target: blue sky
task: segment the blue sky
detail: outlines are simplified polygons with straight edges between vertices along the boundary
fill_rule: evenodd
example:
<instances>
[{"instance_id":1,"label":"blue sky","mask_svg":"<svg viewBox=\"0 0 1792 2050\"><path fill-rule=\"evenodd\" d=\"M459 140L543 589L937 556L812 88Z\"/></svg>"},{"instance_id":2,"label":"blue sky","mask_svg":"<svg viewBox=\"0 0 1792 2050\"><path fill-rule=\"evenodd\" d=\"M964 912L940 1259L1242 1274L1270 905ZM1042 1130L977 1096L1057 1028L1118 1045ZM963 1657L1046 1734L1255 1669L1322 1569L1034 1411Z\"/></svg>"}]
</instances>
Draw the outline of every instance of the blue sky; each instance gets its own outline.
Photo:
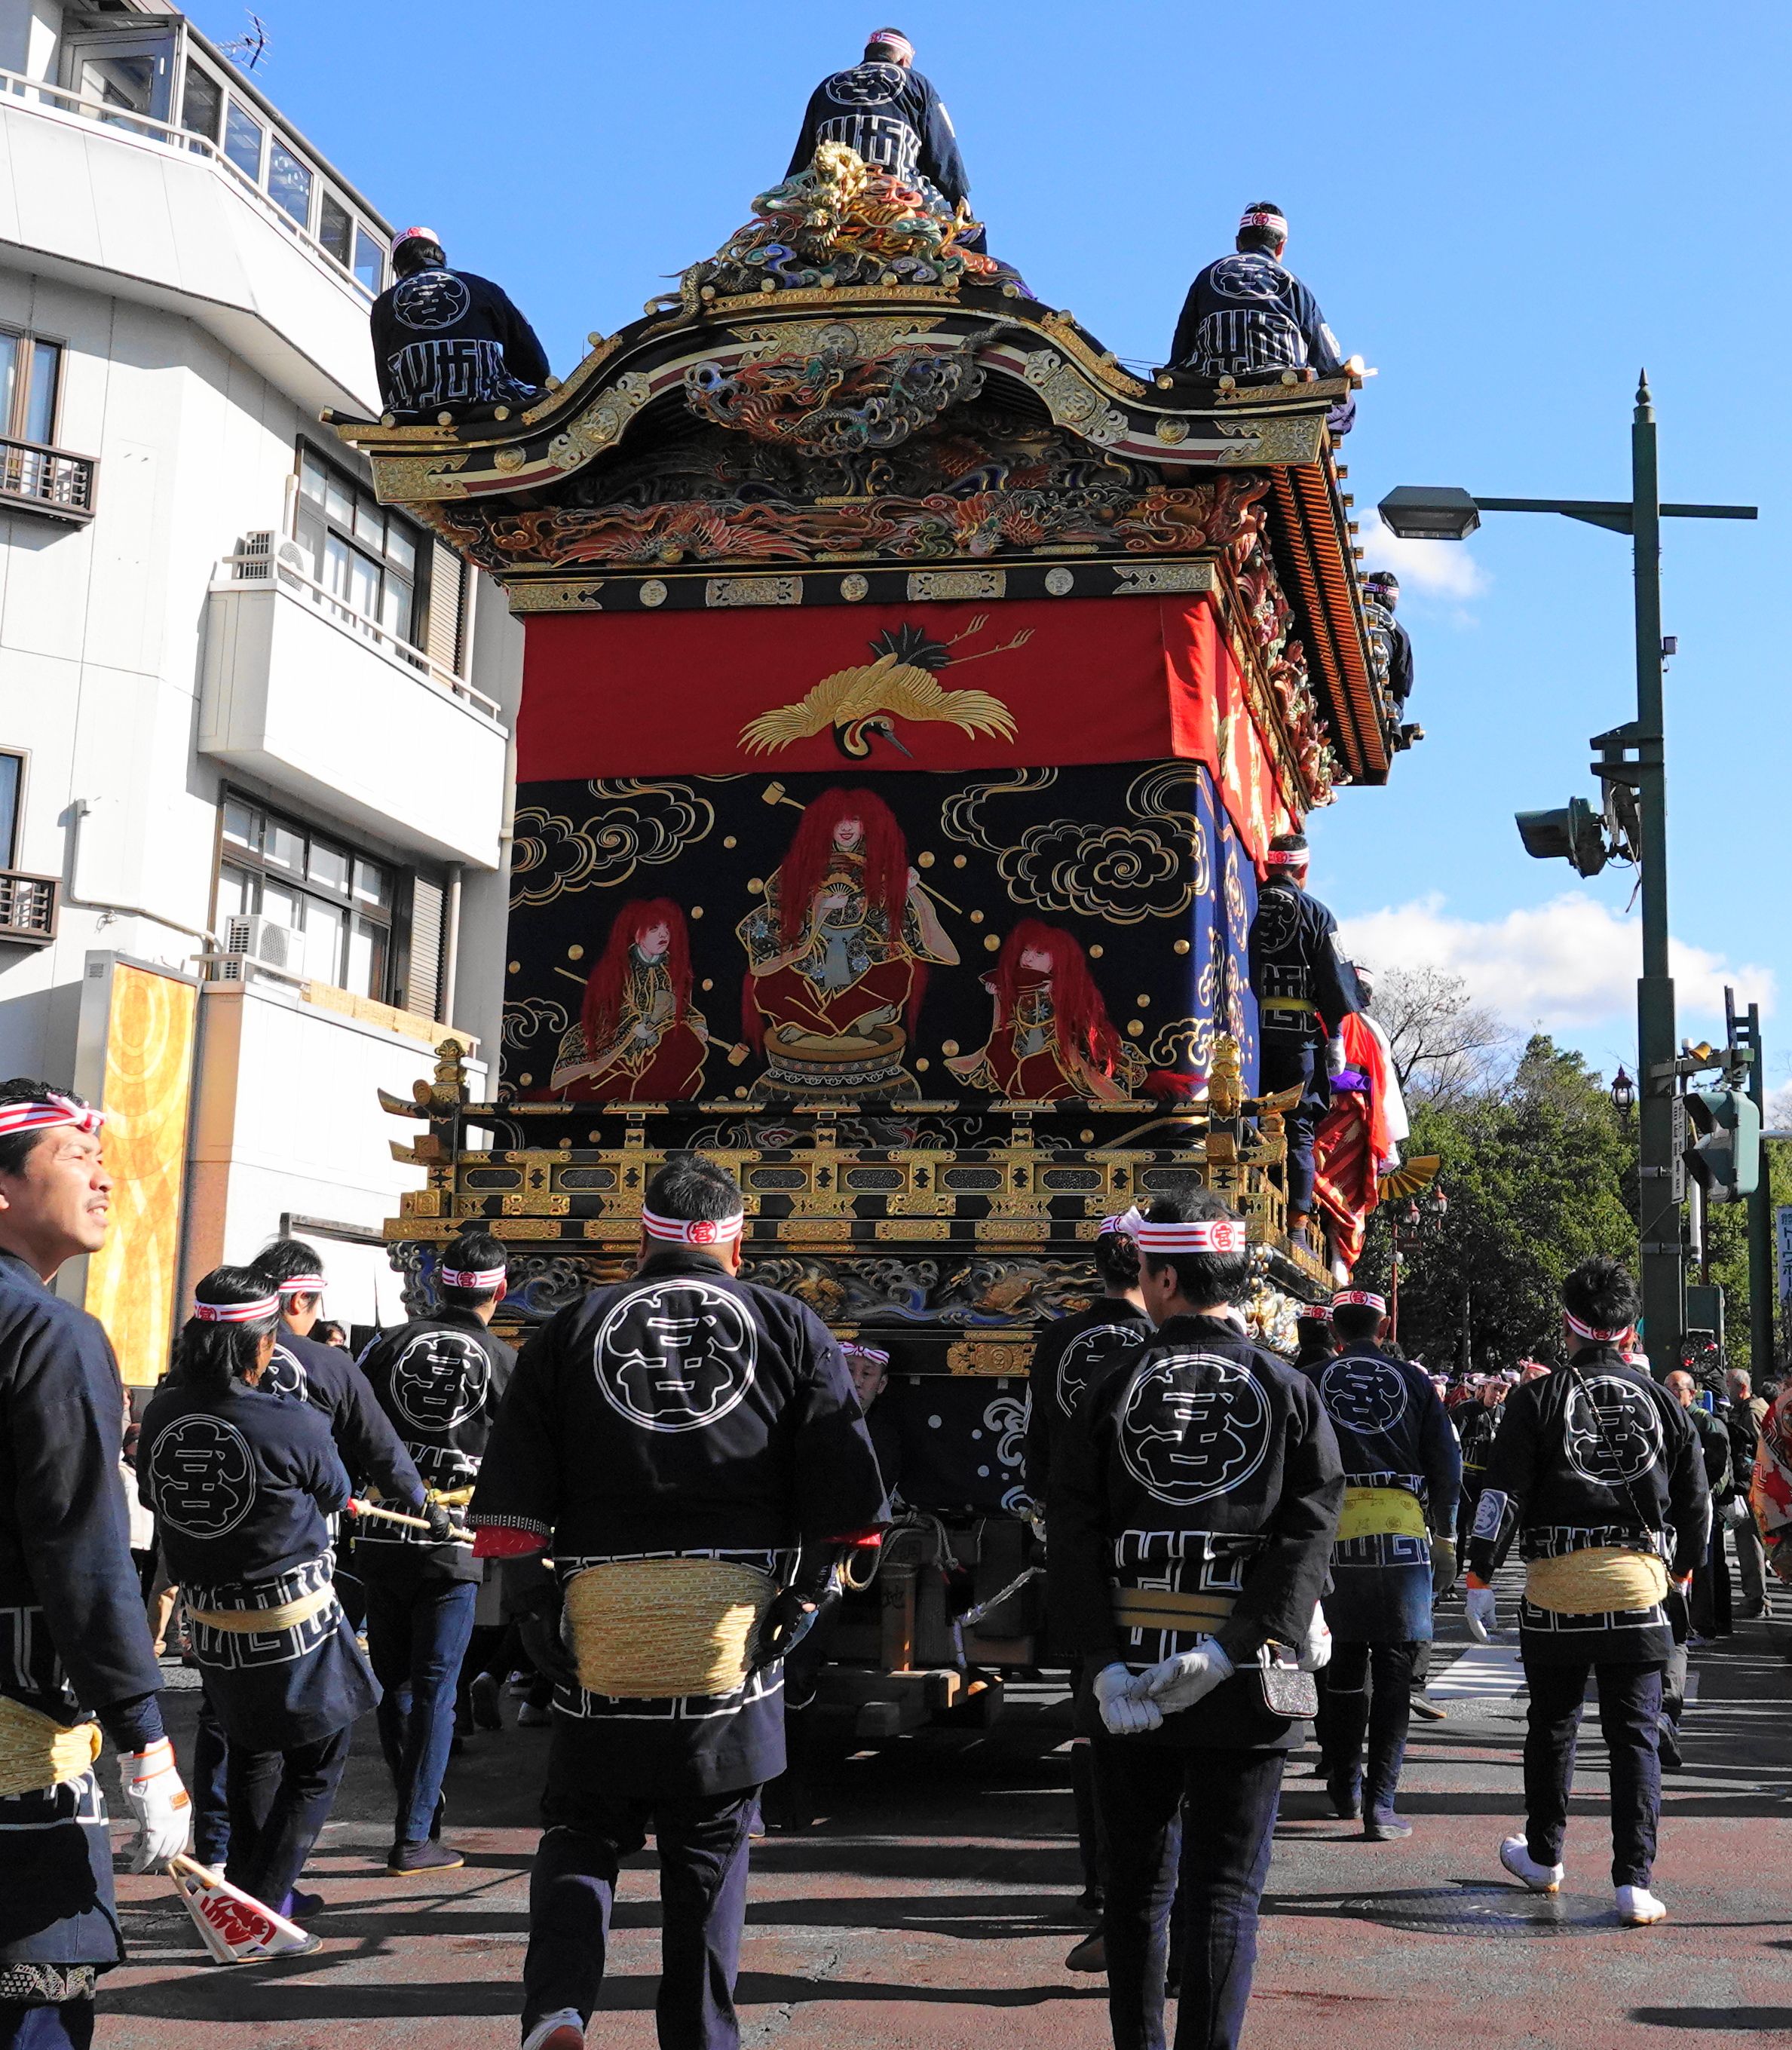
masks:
<instances>
[{"instance_id":1,"label":"blue sky","mask_svg":"<svg viewBox=\"0 0 1792 2050\"><path fill-rule=\"evenodd\" d=\"M1782 349L1792 307L1785 216L1792 8L1603 0L1230 10L1181 0L900 6L893 16L790 0L764 14L703 0L494 8L464 0L260 0L271 44L257 75L265 90L392 217L439 228L455 262L501 280L534 320L562 373L685 263L715 249L784 170L808 91L886 21L905 29L953 114L992 247L1124 357L1159 361L1193 271L1225 247L1243 202L1272 198L1293 224L1288 261L1312 284L1344 346L1376 365L1346 455L1368 538L1376 499L1397 482L1450 482L1497 495L1626 496L1630 411L1638 365L1647 364L1661 423L1664 497L1759 504L1759 524L1667 522L1664 626L1681 645L1669 678L1672 908L1685 1032L1710 1032L1726 975L1769 1007L1770 1079L1792 1078L1792 941L1759 852L1786 813ZM1351 793L1315 820L1315 882L1367 956L1432 959L1459 969L1518 1027L1542 1022L1609 1070L1631 1054L1638 935L1627 871L1587 883L1522 855L1510 814L1593 790L1585 739L1634 709L1629 542L1560 518L1494 515L1470 545L1399 553L1427 742L1400 760L1388 790ZM241 32L240 6L198 4L192 14L216 37Z\"/></svg>"}]
</instances>

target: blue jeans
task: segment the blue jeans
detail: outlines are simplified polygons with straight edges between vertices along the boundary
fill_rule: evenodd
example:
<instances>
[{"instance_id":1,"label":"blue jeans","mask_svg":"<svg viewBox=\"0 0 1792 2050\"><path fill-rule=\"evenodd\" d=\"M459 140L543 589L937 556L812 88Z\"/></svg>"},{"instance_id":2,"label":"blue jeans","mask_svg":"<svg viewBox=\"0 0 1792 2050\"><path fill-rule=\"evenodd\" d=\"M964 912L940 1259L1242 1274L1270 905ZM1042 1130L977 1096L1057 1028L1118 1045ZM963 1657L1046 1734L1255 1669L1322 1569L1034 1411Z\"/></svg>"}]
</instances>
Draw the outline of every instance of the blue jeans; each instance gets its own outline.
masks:
<instances>
[{"instance_id":1,"label":"blue jeans","mask_svg":"<svg viewBox=\"0 0 1792 2050\"><path fill-rule=\"evenodd\" d=\"M1108 1884L1104 1919L1111 2025L1116 2050L1164 2050L1163 2009L1171 1905L1179 1887L1184 1927L1175 2050L1234 2050L1241 2033L1256 1958L1259 1903L1268 1869L1285 1754L1173 1748L1103 1734L1092 1738L1096 1795L1108 1841Z\"/></svg>"},{"instance_id":2,"label":"blue jeans","mask_svg":"<svg viewBox=\"0 0 1792 2050\"><path fill-rule=\"evenodd\" d=\"M477 1583L442 1578L387 1578L369 1573L365 1580L369 1658L384 1693L376 1713L381 1744L397 1791L395 1843L418 1843L429 1838L434 1829L455 1728L454 1701L458 1675L471 1635L478 1592Z\"/></svg>"},{"instance_id":3,"label":"blue jeans","mask_svg":"<svg viewBox=\"0 0 1792 2050\"><path fill-rule=\"evenodd\" d=\"M1595 1678L1600 1728L1609 1755L1614 1885L1649 1886L1657 1845L1660 1810L1659 1719L1662 1707L1663 1666L1659 1663L1527 1662L1524 1666L1531 1697L1524 1756L1527 1849L1537 1862L1549 1866L1561 1861L1584 1697L1589 1674Z\"/></svg>"},{"instance_id":4,"label":"blue jeans","mask_svg":"<svg viewBox=\"0 0 1792 2050\"><path fill-rule=\"evenodd\" d=\"M328 1818L349 1757L352 1731L346 1726L315 1742L276 1752L246 1752L240 1744L231 1747L227 1771L231 1827L231 1851L226 1875L232 1883L278 1912L287 1912L286 1900ZM271 1777L276 1783L264 1810L257 1807Z\"/></svg>"},{"instance_id":5,"label":"blue jeans","mask_svg":"<svg viewBox=\"0 0 1792 2050\"><path fill-rule=\"evenodd\" d=\"M617 1877L621 1861L641 1847L651 1828L661 1866L662 1971L656 2005L660 2050L734 2050L741 2040L733 2000L746 1905L750 1831L761 1789L754 1787L649 1803L616 1786L601 1731L557 1714L542 1809L545 1827L531 1878L529 1942L524 1970L523 2030L558 2009L571 2008L589 2018L603 1978Z\"/></svg>"},{"instance_id":6,"label":"blue jeans","mask_svg":"<svg viewBox=\"0 0 1792 2050\"><path fill-rule=\"evenodd\" d=\"M0 2050L88 2050L92 2038L95 2013L94 2001L88 1997L51 2005L29 2005L0 2001Z\"/></svg>"},{"instance_id":7,"label":"blue jeans","mask_svg":"<svg viewBox=\"0 0 1792 2050\"><path fill-rule=\"evenodd\" d=\"M1330 1662L1320 1675L1320 1695L1326 1710L1326 1732L1323 1746L1329 1777L1355 1781L1363 1768L1365 1736L1367 1740L1367 1770L1361 1784L1365 1817L1392 1813L1402 1767L1410 1719L1416 1643L1372 1643L1336 1640Z\"/></svg>"}]
</instances>

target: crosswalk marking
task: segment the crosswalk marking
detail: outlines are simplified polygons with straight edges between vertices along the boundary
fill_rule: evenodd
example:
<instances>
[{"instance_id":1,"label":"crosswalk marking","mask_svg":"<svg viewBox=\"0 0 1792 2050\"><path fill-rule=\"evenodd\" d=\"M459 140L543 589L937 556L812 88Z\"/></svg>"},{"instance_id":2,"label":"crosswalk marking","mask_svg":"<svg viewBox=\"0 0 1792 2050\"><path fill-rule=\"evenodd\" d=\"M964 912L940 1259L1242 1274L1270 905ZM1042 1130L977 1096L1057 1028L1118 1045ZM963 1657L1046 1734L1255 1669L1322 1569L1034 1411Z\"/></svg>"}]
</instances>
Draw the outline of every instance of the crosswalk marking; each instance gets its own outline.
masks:
<instances>
[{"instance_id":1,"label":"crosswalk marking","mask_svg":"<svg viewBox=\"0 0 1792 2050\"><path fill-rule=\"evenodd\" d=\"M1428 1697L1441 1701L1492 1697L1511 1699L1524 1688L1525 1682L1517 1644L1492 1643L1471 1646L1447 1669L1430 1678L1426 1689Z\"/></svg>"}]
</instances>

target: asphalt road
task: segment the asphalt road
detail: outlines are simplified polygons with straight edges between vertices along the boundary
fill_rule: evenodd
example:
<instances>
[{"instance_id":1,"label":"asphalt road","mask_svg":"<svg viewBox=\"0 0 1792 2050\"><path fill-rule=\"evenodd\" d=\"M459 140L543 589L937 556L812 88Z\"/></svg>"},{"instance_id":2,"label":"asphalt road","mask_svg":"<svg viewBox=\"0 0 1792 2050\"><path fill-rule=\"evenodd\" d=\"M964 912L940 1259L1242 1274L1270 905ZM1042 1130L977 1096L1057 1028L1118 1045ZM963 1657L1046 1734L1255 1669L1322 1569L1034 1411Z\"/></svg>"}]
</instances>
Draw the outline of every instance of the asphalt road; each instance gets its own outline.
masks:
<instances>
[{"instance_id":1,"label":"asphalt road","mask_svg":"<svg viewBox=\"0 0 1792 2050\"><path fill-rule=\"evenodd\" d=\"M1251 2050L1309 2050L1319 2040L1394 2050L1474 2044L1677 2050L1792 2039L1792 1627L1754 1623L1697 1657L1697 1692L1685 1723L1686 1771L1669 1779L1658 1884L1672 1919L1655 1930L1623 1930L1612 1916L1603 1748L1594 1730L1584 1739L1564 1895L1549 1903L1515 1889L1497 1865L1497 1842L1517 1818L1522 1701L1510 1647L1474 1651L1433 1679L1448 1721L1416 1725L1400 1804L1418 1827L1408 1842L1371 1846L1330 1815L1307 1753L1296 1754L1286 1783L1249 2029ZM845 1764L815 1830L757 1844L740 1995L747 2044L786 2050L991 2050L995 2044L1083 2050L1107 2044L1103 1983L1066 1972L1062 1958L1086 1928L1080 1917L1062 1695L1027 1689L991 1732L934 1731ZM325 2050L363 2045L496 2050L513 2045L534 1805L547 1732L514 1729L470 1738L451 1775L449 1837L468 1853L465 1870L423 1882L384 1876L391 1800L370 1722L307 1882L324 1893L321 1953L282 1965L212 1967L166 1880L121 1880L132 1962L103 1983L100 2050L221 2050L221 2045ZM650 1857L625 1874L606 2001L590 2034L594 2046L651 2045L658 1917ZM1462 1653L1459 1625L1448 1625L1437 1665ZM190 1695L176 1701L177 1737L190 1725Z\"/></svg>"}]
</instances>

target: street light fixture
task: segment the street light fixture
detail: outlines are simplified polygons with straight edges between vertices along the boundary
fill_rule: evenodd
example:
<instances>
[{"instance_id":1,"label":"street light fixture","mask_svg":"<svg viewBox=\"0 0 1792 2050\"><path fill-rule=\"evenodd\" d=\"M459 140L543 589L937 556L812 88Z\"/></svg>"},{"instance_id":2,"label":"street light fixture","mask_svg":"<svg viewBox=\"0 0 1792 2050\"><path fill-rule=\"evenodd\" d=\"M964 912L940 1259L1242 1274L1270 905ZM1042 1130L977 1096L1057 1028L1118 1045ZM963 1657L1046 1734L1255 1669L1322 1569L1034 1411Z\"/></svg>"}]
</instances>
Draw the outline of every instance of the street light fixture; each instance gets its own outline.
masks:
<instances>
[{"instance_id":1,"label":"street light fixture","mask_svg":"<svg viewBox=\"0 0 1792 2050\"><path fill-rule=\"evenodd\" d=\"M1663 516L1755 520L1758 509L1747 506L1661 503L1659 498L1655 416L1646 373L1639 379L1631 433L1632 497L1625 501L1482 497L1453 487L1400 487L1381 502L1382 521L1397 535L1406 539L1461 540L1476 529L1483 511L1552 512L1630 536L1633 540L1637 709L1634 720L1592 739L1602 757L1594 770L1615 793L1606 806L1619 820L1616 838L1638 859L1642 907L1643 972L1638 985L1639 1072L1642 1089L1639 1244L1646 1326L1650 1352L1664 1361L1677 1358L1683 1320L1685 1243L1675 1182L1674 992L1669 965L1663 688L1665 661L1674 649L1661 631L1660 524ZM1565 857L1584 875L1603 866L1605 841L1601 812L1580 801L1559 813L1519 815L1527 851L1541 858ZM1630 792L1634 792L1634 835L1630 832Z\"/></svg>"},{"instance_id":2,"label":"street light fixture","mask_svg":"<svg viewBox=\"0 0 1792 2050\"><path fill-rule=\"evenodd\" d=\"M1391 491L1377 508L1383 522L1400 539L1463 540L1480 525L1479 509L1471 494L1461 488L1403 486Z\"/></svg>"},{"instance_id":3,"label":"street light fixture","mask_svg":"<svg viewBox=\"0 0 1792 2050\"><path fill-rule=\"evenodd\" d=\"M1632 1079L1621 1063L1611 1087L1610 1096L1614 1108L1620 1117L1627 1118L1633 1109L1636 1101L1634 1087Z\"/></svg>"}]
</instances>

